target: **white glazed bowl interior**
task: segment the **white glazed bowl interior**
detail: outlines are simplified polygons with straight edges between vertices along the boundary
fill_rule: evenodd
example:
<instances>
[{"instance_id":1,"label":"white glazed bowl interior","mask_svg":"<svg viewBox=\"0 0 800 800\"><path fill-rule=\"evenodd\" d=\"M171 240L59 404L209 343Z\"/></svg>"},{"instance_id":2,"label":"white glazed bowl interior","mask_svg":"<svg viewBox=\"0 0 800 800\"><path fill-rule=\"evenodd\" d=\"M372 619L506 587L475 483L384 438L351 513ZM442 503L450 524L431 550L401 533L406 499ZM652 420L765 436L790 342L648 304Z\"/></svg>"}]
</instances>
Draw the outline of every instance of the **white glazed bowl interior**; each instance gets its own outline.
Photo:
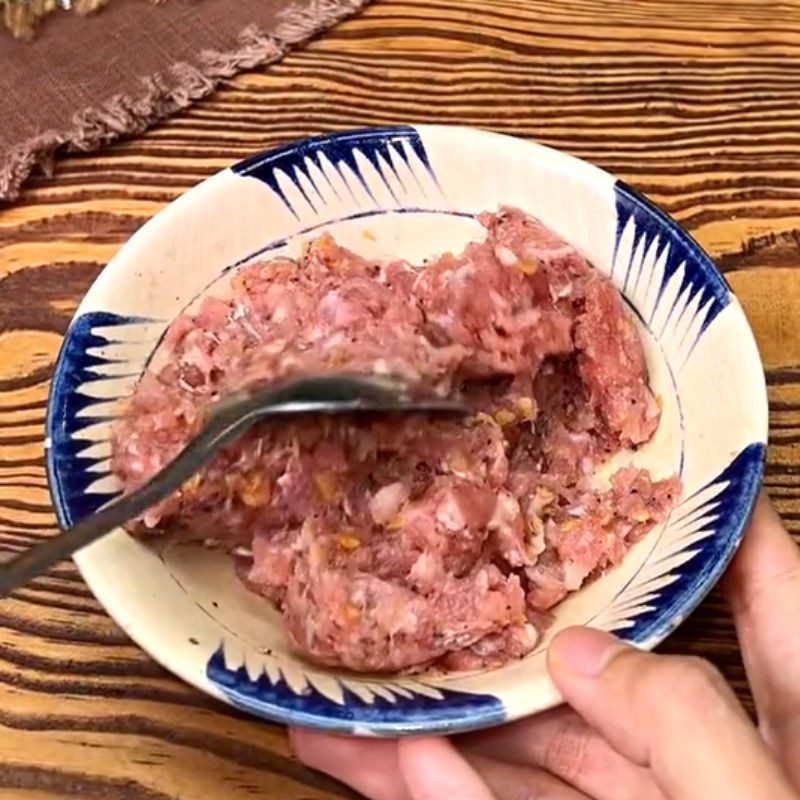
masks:
<instances>
[{"instance_id":1,"label":"white glazed bowl interior","mask_svg":"<svg viewBox=\"0 0 800 800\"><path fill-rule=\"evenodd\" d=\"M558 232L615 281L639 320L654 388L664 402L663 423L651 444L614 462L635 461L659 477L681 474L684 496L667 521L634 547L623 562L557 607L554 623L532 656L493 671L444 677L360 676L318 668L297 659L288 651L277 612L241 587L226 556L194 547L151 548L118 531L75 556L88 585L127 634L169 670L211 695L266 718L346 732L388 735L475 729L545 709L559 700L545 670L544 652L552 635L566 626L583 623L614 631L638 646L650 649L674 629L707 593L735 551L761 479L768 417L763 374L753 337L736 299L703 252L675 223L625 185L593 166L538 145L475 130L434 126L376 129L309 140L256 157L214 176L179 198L136 233L102 273L77 311L57 364L48 417L48 470L55 507L64 527L100 506L120 490L109 470L109 429L122 399L130 392L168 324L204 291L223 293L236 266L255 257L298 253L305 242L326 230L360 254L417 261L447 251L457 252L482 232L474 214L503 205L519 206Z\"/></svg>"}]
</instances>

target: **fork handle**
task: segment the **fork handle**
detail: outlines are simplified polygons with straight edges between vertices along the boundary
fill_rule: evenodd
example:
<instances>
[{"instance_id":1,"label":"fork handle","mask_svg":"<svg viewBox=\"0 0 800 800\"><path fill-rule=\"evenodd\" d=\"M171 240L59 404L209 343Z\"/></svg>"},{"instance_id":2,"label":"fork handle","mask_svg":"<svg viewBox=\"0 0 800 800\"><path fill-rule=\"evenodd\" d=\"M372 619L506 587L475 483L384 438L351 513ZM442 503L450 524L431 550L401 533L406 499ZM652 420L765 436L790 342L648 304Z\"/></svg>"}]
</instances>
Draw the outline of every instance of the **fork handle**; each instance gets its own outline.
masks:
<instances>
[{"instance_id":1,"label":"fork handle","mask_svg":"<svg viewBox=\"0 0 800 800\"><path fill-rule=\"evenodd\" d=\"M266 414L262 413L242 416L220 414L211 418L208 424L178 455L143 486L114 500L50 539L29 549L0 565L0 597L4 597L11 591L115 529L139 516L149 508L165 499L178 489L202 467L214 453L239 436ZM280 413L281 409L275 408L269 413Z\"/></svg>"}]
</instances>

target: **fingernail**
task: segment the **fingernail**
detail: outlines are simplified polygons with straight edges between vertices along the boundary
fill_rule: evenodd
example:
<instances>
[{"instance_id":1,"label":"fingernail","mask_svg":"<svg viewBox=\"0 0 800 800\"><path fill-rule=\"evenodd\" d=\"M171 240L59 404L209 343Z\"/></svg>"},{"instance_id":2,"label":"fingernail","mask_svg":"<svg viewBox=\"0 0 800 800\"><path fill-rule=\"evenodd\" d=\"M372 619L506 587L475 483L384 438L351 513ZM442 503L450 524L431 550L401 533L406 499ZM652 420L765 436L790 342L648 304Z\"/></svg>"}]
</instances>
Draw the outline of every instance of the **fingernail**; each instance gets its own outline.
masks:
<instances>
[{"instance_id":1,"label":"fingernail","mask_svg":"<svg viewBox=\"0 0 800 800\"><path fill-rule=\"evenodd\" d=\"M556 636L550 648L549 661L552 666L586 677L592 677L600 674L615 654L625 647L617 638L605 632L589 628L569 628Z\"/></svg>"}]
</instances>

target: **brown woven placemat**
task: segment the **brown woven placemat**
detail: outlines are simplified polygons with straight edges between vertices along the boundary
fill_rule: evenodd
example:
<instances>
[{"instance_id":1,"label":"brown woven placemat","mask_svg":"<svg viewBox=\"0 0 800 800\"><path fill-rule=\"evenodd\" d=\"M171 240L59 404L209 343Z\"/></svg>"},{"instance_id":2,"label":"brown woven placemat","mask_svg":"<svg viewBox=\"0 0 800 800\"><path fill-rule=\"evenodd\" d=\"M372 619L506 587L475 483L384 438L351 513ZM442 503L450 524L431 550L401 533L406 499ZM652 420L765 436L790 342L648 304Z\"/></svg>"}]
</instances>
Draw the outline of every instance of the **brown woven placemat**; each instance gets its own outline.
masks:
<instances>
[{"instance_id":1,"label":"brown woven placemat","mask_svg":"<svg viewBox=\"0 0 800 800\"><path fill-rule=\"evenodd\" d=\"M138 132L211 92L218 82L243 70L278 61L286 51L359 9L370 0L173 0L157 5L137 0L116 0L88 19L68 12L49 14L32 42L19 41L4 32L0 35L0 201L15 199L23 182L37 166L47 169L56 150L89 151L122 136Z\"/></svg>"}]
</instances>

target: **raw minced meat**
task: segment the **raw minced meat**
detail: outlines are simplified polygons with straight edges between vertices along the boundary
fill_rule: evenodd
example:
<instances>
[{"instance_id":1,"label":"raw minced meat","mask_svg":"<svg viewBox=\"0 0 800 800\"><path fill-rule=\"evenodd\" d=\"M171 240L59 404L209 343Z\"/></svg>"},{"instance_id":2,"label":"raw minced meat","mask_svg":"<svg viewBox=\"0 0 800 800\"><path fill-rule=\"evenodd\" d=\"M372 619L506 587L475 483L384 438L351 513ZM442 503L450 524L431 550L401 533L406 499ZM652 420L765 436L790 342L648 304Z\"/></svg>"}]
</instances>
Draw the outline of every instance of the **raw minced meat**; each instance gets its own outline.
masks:
<instances>
[{"instance_id":1,"label":"raw minced meat","mask_svg":"<svg viewBox=\"0 0 800 800\"><path fill-rule=\"evenodd\" d=\"M453 670L496 666L529 653L535 645L548 610L592 577L620 561L633 543L664 518L679 488L677 480L653 481L645 471L626 467L603 488L592 479L597 467L618 452L650 440L661 413L649 386L641 341L615 287L570 246L537 221L514 209L481 215L487 237L417 268L404 262L376 263L338 246L329 235L314 241L299 261L282 258L244 266L234 277L229 298L207 297L196 312L178 317L166 335L159 367L145 373L113 431L113 468L128 491L139 486L174 457L201 426L210 402L250 383L336 371L387 374L466 400L474 414L467 420L426 416L309 418L260 426L221 453L180 491L136 521L132 532L201 541L235 552L243 582L280 608L292 647L312 661L364 671L417 670L430 665Z\"/></svg>"}]
</instances>

